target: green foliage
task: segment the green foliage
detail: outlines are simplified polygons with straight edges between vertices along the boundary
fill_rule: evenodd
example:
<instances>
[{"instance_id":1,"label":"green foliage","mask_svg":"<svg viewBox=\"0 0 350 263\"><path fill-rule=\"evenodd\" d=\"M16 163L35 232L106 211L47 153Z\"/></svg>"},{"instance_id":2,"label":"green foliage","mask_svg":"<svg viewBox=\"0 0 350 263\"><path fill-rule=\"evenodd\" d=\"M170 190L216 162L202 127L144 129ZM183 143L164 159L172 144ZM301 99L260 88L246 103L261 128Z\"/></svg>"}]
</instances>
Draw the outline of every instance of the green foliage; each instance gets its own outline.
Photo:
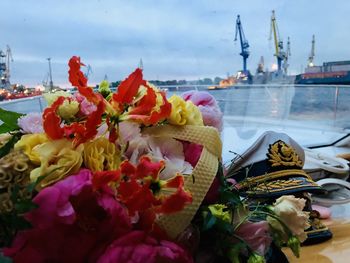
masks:
<instances>
[{"instance_id":1,"label":"green foliage","mask_svg":"<svg viewBox=\"0 0 350 263\"><path fill-rule=\"evenodd\" d=\"M14 205L14 209L11 212L0 214L0 246L9 246L12 242L13 238L14 238L18 231L30 228L31 224L23 217L23 213L27 212L38 206L33 203L31 199L20 198L18 195L18 188L19 187L15 188L12 193L11 199Z\"/></svg>"},{"instance_id":2,"label":"green foliage","mask_svg":"<svg viewBox=\"0 0 350 263\"><path fill-rule=\"evenodd\" d=\"M0 133L4 133L16 130L20 129L19 128L19 126L17 124L17 120L22 116L24 116L24 114L22 114L15 112L5 110L1 108L0 109L0 119L3 123L0 126Z\"/></svg>"},{"instance_id":3,"label":"green foliage","mask_svg":"<svg viewBox=\"0 0 350 263\"><path fill-rule=\"evenodd\" d=\"M242 205L242 202L240 198L238 190L236 189L227 182L227 178L224 176L223 172L223 168L221 163L219 163L218 174L217 172L217 177L219 180L220 186L219 190L220 198L219 203L222 203L227 205L231 207L236 207L234 206Z\"/></svg>"},{"instance_id":4,"label":"green foliage","mask_svg":"<svg viewBox=\"0 0 350 263\"><path fill-rule=\"evenodd\" d=\"M8 140L10 141L6 142L4 146L0 148L0 158L1 158L9 153L14 146L17 141L21 139L22 134L19 132L16 133L12 134L12 137Z\"/></svg>"},{"instance_id":5,"label":"green foliage","mask_svg":"<svg viewBox=\"0 0 350 263\"><path fill-rule=\"evenodd\" d=\"M202 227L202 231L206 231L210 229L216 224L217 220L218 219L214 216L212 214L209 210L206 214L204 211L203 216L204 214L204 219Z\"/></svg>"},{"instance_id":6,"label":"green foliage","mask_svg":"<svg viewBox=\"0 0 350 263\"><path fill-rule=\"evenodd\" d=\"M0 253L0 263L12 263L12 259L4 256Z\"/></svg>"},{"instance_id":7,"label":"green foliage","mask_svg":"<svg viewBox=\"0 0 350 263\"><path fill-rule=\"evenodd\" d=\"M0 214L0 247L5 246L9 246L14 238L18 231L26 229L31 228L31 224L23 217L24 214L38 207L34 202L33 204L32 198L21 198L19 195L19 187L15 185L12 191L11 198L14 208L11 212ZM46 177L53 172L63 167L58 167L48 173L41 176L34 182L30 184L26 187L26 191L32 194L28 196L31 196L35 195L35 189L38 184Z\"/></svg>"}]
</instances>

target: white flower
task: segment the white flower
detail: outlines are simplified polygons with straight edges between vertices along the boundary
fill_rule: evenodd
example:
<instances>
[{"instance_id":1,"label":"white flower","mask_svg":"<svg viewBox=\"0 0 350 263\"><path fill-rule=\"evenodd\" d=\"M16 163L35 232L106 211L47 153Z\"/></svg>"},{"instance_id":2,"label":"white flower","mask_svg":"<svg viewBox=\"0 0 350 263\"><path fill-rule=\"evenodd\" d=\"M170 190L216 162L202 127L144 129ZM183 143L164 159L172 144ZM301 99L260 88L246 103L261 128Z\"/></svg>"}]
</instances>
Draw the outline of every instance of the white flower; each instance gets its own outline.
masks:
<instances>
[{"instance_id":1,"label":"white flower","mask_svg":"<svg viewBox=\"0 0 350 263\"><path fill-rule=\"evenodd\" d=\"M140 125L137 123L128 121L124 121L119 124L119 138L123 144L128 143L126 142L131 142L132 140L136 140L140 138L141 136L141 132Z\"/></svg>"},{"instance_id":2,"label":"white flower","mask_svg":"<svg viewBox=\"0 0 350 263\"><path fill-rule=\"evenodd\" d=\"M40 113L28 113L28 114L19 118L17 122L18 122L18 126L21 128L24 133L42 133L44 132L43 127L42 118L42 114Z\"/></svg>"},{"instance_id":3,"label":"white flower","mask_svg":"<svg viewBox=\"0 0 350 263\"><path fill-rule=\"evenodd\" d=\"M301 198L297 198L291 195L285 195L287 196L282 196L276 200L276 201L273 205L273 211L280 219L282 221L286 224L293 234L295 236L302 242L307 238L307 236L304 230L310 227L308 221L309 217L309 213L302 211L305 205L306 200ZM268 221L271 227L279 231L283 236L284 241L287 241L289 237L285 231L284 227L275 219L271 217L267 217L267 221Z\"/></svg>"},{"instance_id":4,"label":"white flower","mask_svg":"<svg viewBox=\"0 0 350 263\"><path fill-rule=\"evenodd\" d=\"M174 177L178 173L185 175L191 174L193 169L192 165L185 160L182 143L174 139L170 138L165 138L161 137L157 138L152 137L148 139L149 150L153 161L157 161L164 160L165 162L165 167L160 174L160 178L164 180Z\"/></svg>"},{"instance_id":5,"label":"white flower","mask_svg":"<svg viewBox=\"0 0 350 263\"><path fill-rule=\"evenodd\" d=\"M140 136L142 137L138 137L130 141L127 151L125 153L126 157L130 160L129 161L135 165L137 165L139 161L139 158L143 155L148 154L149 150L148 143L149 137L147 136Z\"/></svg>"}]
</instances>

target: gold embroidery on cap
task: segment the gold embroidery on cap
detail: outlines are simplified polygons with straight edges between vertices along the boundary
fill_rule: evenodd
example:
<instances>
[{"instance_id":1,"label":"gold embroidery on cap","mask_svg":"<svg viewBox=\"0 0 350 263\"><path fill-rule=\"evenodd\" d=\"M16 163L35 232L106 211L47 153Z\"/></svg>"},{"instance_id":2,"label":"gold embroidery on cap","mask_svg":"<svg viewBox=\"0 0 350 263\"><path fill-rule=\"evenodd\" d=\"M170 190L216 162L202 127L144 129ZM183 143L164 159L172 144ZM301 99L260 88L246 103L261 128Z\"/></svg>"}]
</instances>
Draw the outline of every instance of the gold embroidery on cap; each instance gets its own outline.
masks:
<instances>
[{"instance_id":1,"label":"gold embroidery on cap","mask_svg":"<svg viewBox=\"0 0 350 263\"><path fill-rule=\"evenodd\" d=\"M241 187L248 187L248 186L268 181L273 180L279 179L284 177L297 176L297 175L306 178L308 182L314 182L311 178L307 173L302 170L298 169L287 169L289 170L284 170L276 171L271 173L267 173L263 175L252 177L247 178L244 181L240 182Z\"/></svg>"},{"instance_id":2,"label":"gold embroidery on cap","mask_svg":"<svg viewBox=\"0 0 350 263\"><path fill-rule=\"evenodd\" d=\"M269 193L270 192L274 192L285 191L287 190L301 188L310 186L310 185L304 185L305 181L308 181L307 178L300 179L292 178L293 179L283 180L284 179L275 181L265 182L253 187L249 190L246 192L249 194L255 194L261 192ZM311 182L311 186L313 186L318 187L318 186L315 182Z\"/></svg>"},{"instance_id":3,"label":"gold embroidery on cap","mask_svg":"<svg viewBox=\"0 0 350 263\"><path fill-rule=\"evenodd\" d=\"M268 160L270 162L272 167L284 166L285 167L292 167L294 166L302 168L303 164L299 157L293 148L284 142L280 140L269 146Z\"/></svg>"}]
</instances>

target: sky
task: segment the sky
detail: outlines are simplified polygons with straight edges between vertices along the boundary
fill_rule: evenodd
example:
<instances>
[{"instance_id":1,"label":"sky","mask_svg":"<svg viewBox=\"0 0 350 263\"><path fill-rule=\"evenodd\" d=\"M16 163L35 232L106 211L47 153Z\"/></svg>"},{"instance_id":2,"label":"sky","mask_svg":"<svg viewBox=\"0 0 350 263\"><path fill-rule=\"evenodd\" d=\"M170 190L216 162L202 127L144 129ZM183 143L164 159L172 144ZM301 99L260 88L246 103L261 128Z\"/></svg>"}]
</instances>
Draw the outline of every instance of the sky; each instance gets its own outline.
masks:
<instances>
[{"instance_id":1,"label":"sky","mask_svg":"<svg viewBox=\"0 0 350 263\"><path fill-rule=\"evenodd\" d=\"M228 73L233 74L243 68L239 42L234 43L236 16L240 15L245 34L250 46L250 55L248 59L248 68L255 73L260 57L264 57L266 67L270 68L275 61L272 41L268 40L270 32L271 11L275 10L280 35L285 44L289 35L291 42L290 73L297 74L306 66L311 47L311 38L315 33L316 41L316 49L315 64L321 64L327 61L350 60L350 1L346 0L219 0L143 0L62 0L58 1L32 0L1 0L1 9L0 22L1 28L0 49L4 50L8 44L12 51L13 61L11 65L11 83L19 83L27 85L37 85L47 78L48 70L47 57L51 57L53 80L54 84L68 86L67 62L72 55L80 56L84 63L91 66L92 72L89 77L89 84L99 83L107 75L109 81L122 80L137 67L142 57L145 78L151 80L185 79L192 80L207 77L225 77Z\"/></svg>"}]
</instances>

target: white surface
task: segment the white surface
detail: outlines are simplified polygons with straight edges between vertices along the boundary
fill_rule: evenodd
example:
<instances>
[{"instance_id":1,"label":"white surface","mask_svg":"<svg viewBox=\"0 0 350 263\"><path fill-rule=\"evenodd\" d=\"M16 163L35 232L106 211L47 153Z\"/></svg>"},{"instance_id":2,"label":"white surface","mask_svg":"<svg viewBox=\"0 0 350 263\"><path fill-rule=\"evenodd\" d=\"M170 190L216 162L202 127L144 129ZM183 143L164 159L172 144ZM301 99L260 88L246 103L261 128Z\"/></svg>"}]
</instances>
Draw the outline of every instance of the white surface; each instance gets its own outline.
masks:
<instances>
[{"instance_id":1,"label":"white surface","mask_svg":"<svg viewBox=\"0 0 350 263\"><path fill-rule=\"evenodd\" d=\"M324 145L333 142L346 135L346 132L338 129L330 130L329 127L313 126L311 123L307 126L296 123L292 121L274 121L263 119L254 119L240 118L224 117L224 129L221 135L223 142L223 161L228 162L237 156L233 152L241 155L266 131L272 131L284 133L288 135L302 146L306 147L318 145ZM335 156L333 152L337 150L328 149L317 149ZM336 147L342 150L342 153L346 152L350 153L350 149L347 147L339 148L341 147Z\"/></svg>"}]
</instances>

